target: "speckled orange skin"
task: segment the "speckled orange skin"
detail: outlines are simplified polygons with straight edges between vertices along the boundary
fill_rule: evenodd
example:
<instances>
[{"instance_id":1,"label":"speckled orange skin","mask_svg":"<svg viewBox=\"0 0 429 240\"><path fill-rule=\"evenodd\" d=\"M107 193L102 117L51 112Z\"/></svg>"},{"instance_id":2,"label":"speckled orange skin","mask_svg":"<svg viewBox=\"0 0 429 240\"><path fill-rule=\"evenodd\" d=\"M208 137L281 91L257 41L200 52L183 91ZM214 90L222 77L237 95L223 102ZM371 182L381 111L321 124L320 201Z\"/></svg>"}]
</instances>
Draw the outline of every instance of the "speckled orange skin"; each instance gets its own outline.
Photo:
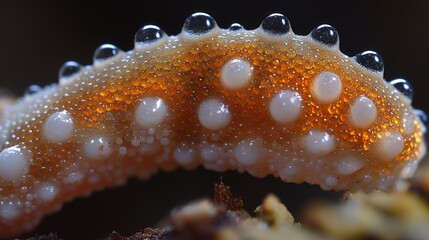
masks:
<instances>
[{"instance_id":1,"label":"speckled orange skin","mask_svg":"<svg viewBox=\"0 0 429 240\"><path fill-rule=\"evenodd\" d=\"M183 34L143 48L120 54L98 66L90 66L65 85L48 87L43 91L19 100L7 110L7 115L2 116L0 124L8 119L17 122L11 128L7 140L3 147L17 145L33 153L29 170L22 181L11 181L0 179L0 200L5 201L12 199L21 203L25 212L11 222L0 221L0 236L9 236L31 229L45 214L55 211L66 201L76 197L86 195L95 190L122 184L131 176L146 178L160 170L172 170L180 165L170 156L172 149L180 143L195 144L196 150L201 142L214 142L222 146L233 145L244 139L255 137L262 139L267 150L265 160L251 167L244 167L230 160L230 150L227 146L217 171L230 170L247 171L259 177L271 174L278 176L278 171L286 164L275 157L279 154L286 154L291 158L306 159L306 155L296 139L313 129L322 129L335 137L337 141L336 148L331 155L334 160L345 149L366 158L365 166L355 173L348 176L335 175L338 179L335 190L374 189L381 188L377 180L384 179L389 182L385 187L390 189L399 178L402 168L419 157L419 146L422 142L422 129L416 117L414 133L404 137L405 149L392 161L379 161L371 148L382 130L404 130L400 119L405 110L413 114L412 108L394 88L385 82L381 75L366 70L335 48L328 48L305 37L289 34L280 41L265 37L259 30L231 32L226 30L218 30L197 39L189 40ZM144 129L140 130L133 120L135 109L141 99L146 96L155 96L163 99L168 107L168 118L158 129L168 132L169 143L164 148L158 141L152 154L141 154L131 143L133 135L146 134ZM291 89L300 93L303 101L302 111L297 121L284 125L275 122L269 114L268 105L270 98L283 89ZM196 110L203 100L212 97L219 98L228 105L233 118L228 127L218 131L205 130L198 121ZM226 90L219 81L222 67L227 61L236 57L248 60L254 67L252 81L244 88L237 90ZM44 122L51 112L67 110L73 118L75 132L67 142L54 144L45 140L41 132ZM311 94L311 83L314 76L326 70L336 73L342 79L343 90L339 99L332 104L320 104ZM348 123L348 110L352 100L364 94L373 100L378 110L376 122L367 129L355 129ZM81 150L85 137L94 134L102 134L109 137L114 153L106 159L88 161ZM25 195L33 192L34 187L41 182L54 183L60 191L52 201L28 200ZM312 176L319 171L329 172L330 166L323 163L318 171L305 168L296 177L285 180L293 182L306 182L324 185ZM62 181L69 172L78 171L83 174L83 179L76 183L67 184ZM136 152L123 157L118 154L117 138L123 138L121 146ZM198 157L194 162L183 167L192 169L202 164ZM371 180L365 181L367 175L372 176Z\"/></svg>"}]
</instances>

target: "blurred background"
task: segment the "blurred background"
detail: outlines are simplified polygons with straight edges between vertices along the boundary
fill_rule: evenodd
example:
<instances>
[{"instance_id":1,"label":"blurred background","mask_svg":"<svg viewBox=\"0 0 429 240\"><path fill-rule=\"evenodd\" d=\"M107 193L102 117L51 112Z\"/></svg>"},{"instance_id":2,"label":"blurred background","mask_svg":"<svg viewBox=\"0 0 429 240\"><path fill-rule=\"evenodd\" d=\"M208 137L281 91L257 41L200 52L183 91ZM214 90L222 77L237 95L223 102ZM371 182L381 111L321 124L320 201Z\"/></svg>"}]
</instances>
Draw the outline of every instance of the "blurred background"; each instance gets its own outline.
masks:
<instances>
[{"instance_id":1,"label":"blurred background","mask_svg":"<svg viewBox=\"0 0 429 240\"><path fill-rule=\"evenodd\" d=\"M126 51L133 48L133 38L137 29L147 24L156 24L170 35L178 34L186 17L197 11L207 12L214 17L220 27L225 28L237 21L247 29L257 28L266 16L275 12L283 13L288 17L296 34L305 35L320 24L326 23L335 26L340 35L340 48L345 54L352 56L365 50L375 50L383 56L385 63L385 79L390 80L400 77L409 80L415 88L414 107L429 111L426 82L429 65L429 1L304 1L222 1L136 1L124 0L108 3L104 1L48 1L44 0L32 1L0 1L0 87L9 89L17 95L21 95L30 84L46 85L57 81L58 69L65 61L73 60L85 65L91 64L94 49L104 43L111 43ZM142 182L134 179L124 186L96 193L86 198L79 199L65 205L61 211L44 219L41 224L32 234L41 234L53 231L67 239L93 239L105 237L114 230L127 236L144 227L154 226L174 207L194 199L211 196L213 183L221 177L231 186L234 193L243 197L247 209L252 212L267 193L274 192L299 219L299 213L305 203L318 198L338 199L342 194L331 192L323 192L317 186L286 184L275 178L254 179L246 174L230 173L214 173L200 169L192 172L180 171L158 174L148 181Z\"/></svg>"}]
</instances>

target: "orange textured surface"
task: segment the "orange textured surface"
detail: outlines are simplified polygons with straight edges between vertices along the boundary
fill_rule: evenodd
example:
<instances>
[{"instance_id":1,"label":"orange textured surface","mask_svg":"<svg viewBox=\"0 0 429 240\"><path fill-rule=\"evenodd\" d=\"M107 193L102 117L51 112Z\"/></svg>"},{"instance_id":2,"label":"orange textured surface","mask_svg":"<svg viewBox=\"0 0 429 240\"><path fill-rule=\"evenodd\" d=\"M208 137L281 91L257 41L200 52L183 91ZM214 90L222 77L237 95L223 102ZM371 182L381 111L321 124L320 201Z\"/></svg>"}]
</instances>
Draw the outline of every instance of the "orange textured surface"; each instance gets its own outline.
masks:
<instances>
[{"instance_id":1,"label":"orange textured surface","mask_svg":"<svg viewBox=\"0 0 429 240\"><path fill-rule=\"evenodd\" d=\"M32 228L42 216L59 208L65 201L105 187L123 184L130 175L146 178L160 170L172 170L179 166L191 170L199 165L218 171L236 170L260 177L271 174L290 182L307 182L320 185L325 189L347 190L366 189L391 189L400 177L402 169L422 156L423 133L418 117L413 118L415 127L411 134L404 134L403 113L407 112L414 116L412 108L396 90L384 81L382 75L365 69L335 48L329 48L306 37L289 34L281 40L268 37L260 30L235 32L220 29L197 39L188 39L182 35L127 52L123 52L102 63L87 67L65 83L49 87L33 95L26 96L3 109L2 123L8 134L1 149L18 146L30 160L26 173L17 180L0 179L0 211L7 212L0 217L0 235L8 235ZM281 90L290 90L300 93L302 103L298 119L285 125L275 121L269 111L270 100ZM201 125L197 111L203 101L212 98L219 99L227 106L231 116L230 124L219 130L208 130ZM135 122L136 108L144 97L156 97L163 100L168 110L166 119L155 128L143 128ZM238 90L226 89L220 81L223 66L230 60L237 58L248 62L253 68L250 82ZM321 103L312 93L314 78L323 71L334 72L342 81L341 97L331 103ZM64 142L54 143L47 140L42 130L49 115L66 110L73 122L73 134ZM350 124L350 105L358 96L365 96L372 100L377 109L376 121L366 128L357 128ZM330 134L336 145L327 156L316 156L305 151L300 139L313 130L320 130ZM403 138L404 148L395 158L388 161L380 159L374 149L383 132L400 132ZM235 159L237 146L248 138L262 143L255 151L262 154L253 165L242 164ZM99 159L88 159L84 147L93 136L103 136L112 152ZM340 158L352 153L365 164L353 173L341 174L335 170ZM205 150L213 154L215 160L207 161L202 155ZM291 166L298 171L282 175L282 171ZM185 161L181 161L173 154L187 153ZM47 184L48 194L44 196L38 189Z\"/></svg>"}]
</instances>

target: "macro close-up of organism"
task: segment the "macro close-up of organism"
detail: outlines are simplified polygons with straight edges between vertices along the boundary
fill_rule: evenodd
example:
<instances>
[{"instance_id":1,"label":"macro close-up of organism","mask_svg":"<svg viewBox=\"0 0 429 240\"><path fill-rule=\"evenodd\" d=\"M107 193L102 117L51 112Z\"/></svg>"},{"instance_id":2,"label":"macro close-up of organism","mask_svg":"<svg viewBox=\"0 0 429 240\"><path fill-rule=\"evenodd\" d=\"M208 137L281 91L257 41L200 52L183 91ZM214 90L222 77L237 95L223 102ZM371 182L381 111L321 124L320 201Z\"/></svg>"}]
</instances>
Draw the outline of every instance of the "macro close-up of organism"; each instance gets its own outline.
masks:
<instances>
[{"instance_id":1,"label":"macro close-up of organism","mask_svg":"<svg viewBox=\"0 0 429 240\"><path fill-rule=\"evenodd\" d=\"M67 202L79 197L87 196L98 190L123 185L131 178L147 180L159 172L172 172L178 168L193 171L200 167L218 173L233 171L259 178L271 176L282 182L298 184L307 183L326 191L338 191L350 194L359 193L407 191L413 176L426 153L425 137L427 117L424 111L413 107L413 84L403 78L385 79L385 61L379 53L368 49L351 56L340 51L340 37L335 27L327 24L319 25L306 34L296 34L288 16L275 12L268 15L253 30L232 21L227 27L220 26L213 15L196 11L185 18L179 35L169 34L157 25L145 24L134 34L134 47L125 51L113 44L102 44L94 51L92 63L87 65L74 61L67 61L60 67L58 81L43 87L32 84L22 96L16 97L6 92L0 97L0 237L15 237L33 230L45 216L57 211ZM288 214L274 197L267 197L259 209L260 216L279 218ZM204 202L196 205L209 215L216 207ZM196 209L173 216L172 222L192 216ZM268 209L282 209L272 214ZM2 82L1 87L7 89L7 83ZM236 236L230 232L221 236ZM315 215L311 222L318 222Z\"/></svg>"}]
</instances>

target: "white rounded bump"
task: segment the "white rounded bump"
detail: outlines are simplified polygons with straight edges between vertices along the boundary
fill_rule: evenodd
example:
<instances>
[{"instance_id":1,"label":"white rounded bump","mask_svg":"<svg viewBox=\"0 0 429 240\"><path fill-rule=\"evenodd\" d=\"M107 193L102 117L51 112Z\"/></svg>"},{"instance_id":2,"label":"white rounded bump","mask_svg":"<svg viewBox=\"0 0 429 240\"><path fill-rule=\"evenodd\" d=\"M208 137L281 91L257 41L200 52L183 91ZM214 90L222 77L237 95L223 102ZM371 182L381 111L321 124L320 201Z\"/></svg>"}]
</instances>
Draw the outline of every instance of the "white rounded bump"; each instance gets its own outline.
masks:
<instances>
[{"instance_id":1,"label":"white rounded bump","mask_svg":"<svg viewBox=\"0 0 429 240\"><path fill-rule=\"evenodd\" d=\"M136 110L135 116L135 120L138 125L143 128L148 128L155 127L159 125L166 119L168 110L166 105L164 101L160 98L156 97L146 97L141 100Z\"/></svg>"},{"instance_id":2,"label":"white rounded bump","mask_svg":"<svg viewBox=\"0 0 429 240\"><path fill-rule=\"evenodd\" d=\"M399 132L384 132L382 133L381 133L377 142L375 145L375 150L378 158L382 160L388 161L392 160L398 156L402 151L404 147L404 140L402 136Z\"/></svg>"},{"instance_id":3,"label":"white rounded bump","mask_svg":"<svg viewBox=\"0 0 429 240\"><path fill-rule=\"evenodd\" d=\"M224 87L231 90L239 89L244 87L250 81L252 77L253 67L248 61L238 58L234 58L225 63L222 69L221 74L221 82Z\"/></svg>"},{"instance_id":4,"label":"white rounded bump","mask_svg":"<svg viewBox=\"0 0 429 240\"><path fill-rule=\"evenodd\" d=\"M201 149L200 155L203 161L208 162L213 162L221 158L223 151L222 147L219 146L215 144L210 144L203 146Z\"/></svg>"},{"instance_id":5,"label":"white rounded bump","mask_svg":"<svg viewBox=\"0 0 429 240\"><path fill-rule=\"evenodd\" d=\"M5 220L9 220L9 221L13 220L17 218L21 215L21 211L15 203L11 201L3 201L0 205L0 217Z\"/></svg>"},{"instance_id":6,"label":"white rounded bump","mask_svg":"<svg viewBox=\"0 0 429 240\"><path fill-rule=\"evenodd\" d=\"M302 141L303 147L306 151L307 152L318 156L325 155L333 151L335 147L334 139L326 132L321 131L317 130L311 130L313 131L309 131L308 135L304 136Z\"/></svg>"},{"instance_id":7,"label":"white rounded bump","mask_svg":"<svg viewBox=\"0 0 429 240\"><path fill-rule=\"evenodd\" d=\"M415 161L419 162L426 156L427 150L426 142L422 141L421 141L418 148L418 155L415 159Z\"/></svg>"},{"instance_id":8,"label":"white rounded bump","mask_svg":"<svg viewBox=\"0 0 429 240\"><path fill-rule=\"evenodd\" d=\"M408 135L412 134L414 132L415 128L415 120L414 115L409 113L410 112L404 112L402 119L403 130L403 134Z\"/></svg>"},{"instance_id":9,"label":"white rounded bump","mask_svg":"<svg viewBox=\"0 0 429 240\"><path fill-rule=\"evenodd\" d=\"M50 201L54 199L57 195L58 193L58 189L55 185L48 183L43 183L45 184L41 184L36 191L37 193L38 198L42 200L43 201Z\"/></svg>"},{"instance_id":10,"label":"white rounded bump","mask_svg":"<svg viewBox=\"0 0 429 240\"><path fill-rule=\"evenodd\" d=\"M279 175L283 182L289 182L293 180L300 171L300 166L298 165L294 165L294 164L292 165L287 165L283 167L284 168L279 171Z\"/></svg>"},{"instance_id":11,"label":"white rounded bump","mask_svg":"<svg viewBox=\"0 0 429 240\"><path fill-rule=\"evenodd\" d=\"M361 169L364 165L364 162L359 158L355 156L351 155L346 155L346 156L342 158L338 161L337 168L337 172L340 174L345 175L349 175L354 173Z\"/></svg>"},{"instance_id":12,"label":"white rounded bump","mask_svg":"<svg viewBox=\"0 0 429 240\"><path fill-rule=\"evenodd\" d=\"M339 76L332 72L327 71L323 71L314 78L312 86L312 92L318 101L325 104L330 103L338 99L341 94L342 90L342 82Z\"/></svg>"},{"instance_id":13,"label":"white rounded bump","mask_svg":"<svg viewBox=\"0 0 429 240\"><path fill-rule=\"evenodd\" d=\"M263 160L265 151L264 149L262 140L258 139L247 139L242 141L238 144L234 150L234 156L238 162L239 163L244 166L250 166L256 164L261 161Z\"/></svg>"},{"instance_id":14,"label":"white rounded bump","mask_svg":"<svg viewBox=\"0 0 429 240\"><path fill-rule=\"evenodd\" d=\"M402 170L400 174L401 178L404 179L413 177L414 174L418 168L419 164L420 161L416 160L412 160L407 163L406 164Z\"/></svg>"},{"instance_id":15,"label":"white rounded bump","mask_svg":"<svg viewBox=\"0 0 429 240\"><path fill-rule=\"evenodd\" d=\"M20 147L16 144L15 146L9 147L2 150L0 154L0 177L7 180L16 180L20 179L23 175L27 173L30 161L30 158L22 152Z\"/></svg>"},{"instance_id":16,"label":"white rounded bump","mask_svg":"<svg viewBox=\"0 0 429 240\"><path fill-rule=\"evenodd\" d=\"M282 90L271 98L269 105L269 111L272 117L276 122L284 124L289 123L296 120L300 115L302 103L302 99L299 93L288 90Z\"/></svg>"},{"instance_id":17,"label":"white rounded bump","mask_svg":"<svg viewBox=\"0 0 429 240\"><path fill-rule=\"evenodd\" d=\"M196 153L195 149L187 144L183 143L181 143L173 152L173 156L176 161L181 165L188 165L194 162L196 158Z\"/></svg>"},{"instance_id":18,"label":"white rounded bump","mask_svg":"<svg viewBox=\"0 0 429 240\"><path fill-rule=\"evenodd\" d=\"M103 136L93 136L87 140L84 146L84 150L85 156L86 157L90 159L97 160L104 159L110 156L113 152L113 150L110 145L109 139Z\"/></svg>"},{"instance_id":19,"label":"white rounded bump","mask_svg":"<svg viewBox=\"0 0 429 240\"><path fill-rule=\"evenodd\" d=\"M349 119L352 126L359 128L367 128L372 124L375 122L377 115L377 110L375 105L372 100L371 100L365 96L361 96L354 100L354 101L350 107L350 113Z\"/></svg>"},{"instance_id":20,"label":"white rounded bump","mask_svg":"<svg viewBox=\"0 0 429 240\"><path fill-rule=\"evenodd\" d=\"M327 189L331 189L335 187L337 184L338 186L338 178L336 176L330 175L328 175L324 177L324 181L323 182L325 186L324 187ZM323 187L323 185L321 186Z\"/></svg>"},{"instance_id":21,"label":"white rounded bump","mask_svg":"<svg viewBox=\"0 0 429 240\"><path fill-rule=\"evenodd\" d=\"M69 139L72 135L74 131L74 127L72 119L67 111L62 111L60 112L56 112L50 115L46 120L44 124L42 133L45 138L49 141L55 143L60 143L65 141Z\"/></svg>"},{"instance_id":22,"label":"white rounded bump","mask_svg":"<svg viewBox=\"0 0 429 240\"><path fill-rule=\"evenodd\" d=\"M231 114L226 105L217 99L210 99L203 102L200 106L198 110L198 118L200 123L206 128L210 130L219 130L226 127L231 121Z\"/></svg>"}]
</instances>

